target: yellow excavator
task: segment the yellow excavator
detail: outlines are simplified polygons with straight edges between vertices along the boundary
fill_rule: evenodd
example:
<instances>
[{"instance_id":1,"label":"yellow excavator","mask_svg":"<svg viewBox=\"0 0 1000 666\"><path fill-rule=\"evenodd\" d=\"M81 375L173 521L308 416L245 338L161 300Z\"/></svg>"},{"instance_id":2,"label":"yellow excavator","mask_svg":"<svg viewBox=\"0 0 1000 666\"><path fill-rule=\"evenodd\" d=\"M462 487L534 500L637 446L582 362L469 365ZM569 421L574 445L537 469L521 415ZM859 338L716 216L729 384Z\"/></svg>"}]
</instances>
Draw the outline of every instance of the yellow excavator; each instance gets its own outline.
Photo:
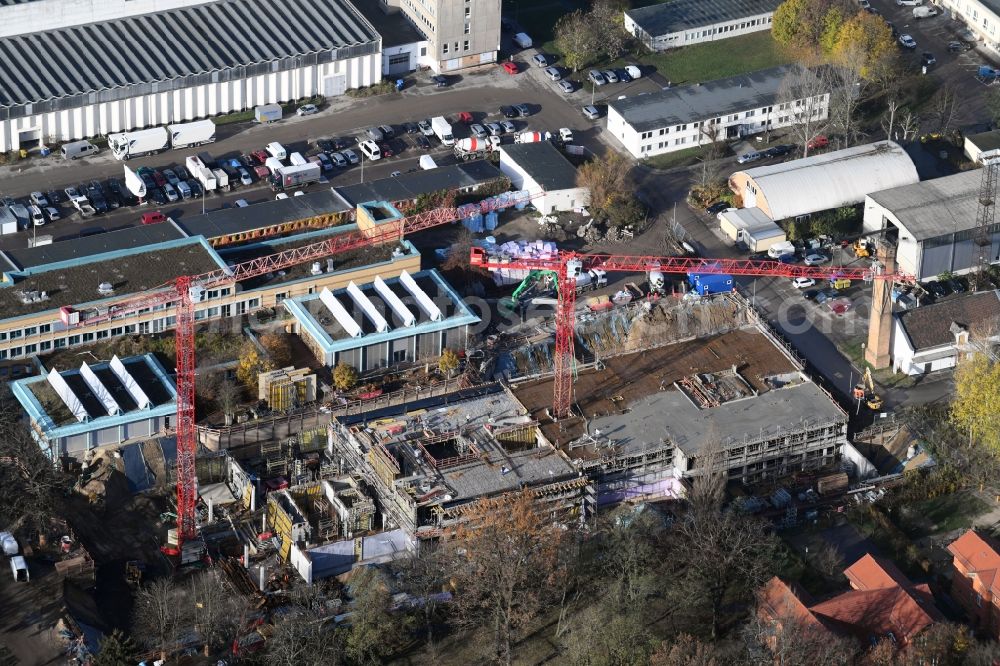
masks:
<instances>
[{"instance_id":1,"label":"yellow excavator","mask_svg":"<svg viewBox=\"0 0 1000 666\"><path fill-rule=\"evenodd\" d=\"M864 401L869 408L875 411L880 410L883 405L883 399L876 393L870 367L867 367L863 375L862 382L855 386L854 391L855 399Z\"/></svg>"}]
</instances>

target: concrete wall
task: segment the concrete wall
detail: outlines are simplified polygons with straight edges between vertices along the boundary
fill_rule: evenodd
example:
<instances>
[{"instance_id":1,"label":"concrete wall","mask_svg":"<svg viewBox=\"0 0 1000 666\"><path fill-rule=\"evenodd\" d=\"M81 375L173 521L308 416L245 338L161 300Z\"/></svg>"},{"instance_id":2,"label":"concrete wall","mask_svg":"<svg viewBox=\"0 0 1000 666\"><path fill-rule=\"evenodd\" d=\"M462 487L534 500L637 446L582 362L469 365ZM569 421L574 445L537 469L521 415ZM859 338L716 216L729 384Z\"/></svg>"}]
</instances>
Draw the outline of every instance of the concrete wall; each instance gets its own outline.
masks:
<instances>
[{"instance_id":1,"label":"concrete wall","mask_svg":"<svg viewBox=\"0 0 1000 666\"><path fill-rule=\"evenodd\" d=\"M0 37L37 32L72 26L101 22L131 16L163 11L189 6L204 4L213 0L36 0L34 1L0 5Z\"/></svg>"},{"instance_id":2,"label":"concrete wall","mask_svg":"<svg viewBox=\"0 0 1000 666\"><path fill-rule=\"evenodd\" d=\"M404 15L428 41L428 65L438 72L451 71L495 62L500 41L500 22L501 0L399 0L398 4Z\"/></svg>"},{"instance_id":3,"label":"concrete wall","mask_svg":"<svg viewBox=\"0 0 1000 666\"><path fill-rule=\"evenodd\" d=\"M730 38L760 31L770 30L773 16L773 11L734 20L702 26L684 31L652 35L641 29L626 13L624 17L624 26L627 31L649 48L656 51L661 51L688 45Z\"/></svg>"},{"instance_id":4,"label":"concrete wall","mask_svg":"<svg viewBox=\"0 0 1000 666\"><path fill-rule=\"evenodd\" d=\"M319 94L329 96L340 94L345 90L371 85L381 79L382 57L380 51L343 60L264 74L257 76L137 96L109 102L97 103L41 114L8 119L0 123L0 150L7 151L19 149L22 141L64 142L124 131L192 120L249 109L261 104L286 102Z\"/></svg>"}]
</instances>

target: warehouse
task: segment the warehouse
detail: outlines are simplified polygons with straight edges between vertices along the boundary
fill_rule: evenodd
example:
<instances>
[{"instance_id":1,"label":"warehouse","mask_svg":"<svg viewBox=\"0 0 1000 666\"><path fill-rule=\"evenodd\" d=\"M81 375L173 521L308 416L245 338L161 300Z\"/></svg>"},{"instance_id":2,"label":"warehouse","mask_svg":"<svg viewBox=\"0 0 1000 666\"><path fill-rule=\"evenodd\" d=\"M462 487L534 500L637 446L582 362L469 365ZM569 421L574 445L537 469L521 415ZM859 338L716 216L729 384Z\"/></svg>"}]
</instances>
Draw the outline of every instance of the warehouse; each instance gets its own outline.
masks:
<instances>
[{"instance_id":1,"label":"warehouse","mask_svg":"<svg viewBox=\"0 0 1000 666\"><path fill-rule=\"evenodd\" d=\"M123 359L114 356L110 362L88 363L84 361L78 370L59 372L52 370L46 375L17 380L11 384L12 392L29 418L33 436L53 459L65 457L80 458L85 451L99 446L116 445L131 440L148 438L171 428L176 412L176 389L166 371L152 353Z\"/></svg>"},{"instance_id":2,"label":"warehouse","mask_svg":"<svg viewBox=\"0 0 1000 666\"><path fill-rule=\"evenodd\" d=\"M899 270L922 279L934 279L942 273L966 273L978 264L979 248L974 239L977 217L982 170L976 169L944 177L886 190L872 192L866 199L863 224L865 233L884 230L897 236L896 262ZM994 224L990 232L991 245L987 252L990 263L1000 261L1000 225Z\"/></svg>"},{"instance_id":3,"label":"warehouse","mask_svg":"<svg viewBox=\"0 0 1000 666\"><path fill-rule=\"evenodd\" d=\"M786 241L786 233L772 220L758 208L744 208L742 209L730 209L719 213L720 227L721 231L734 242L742 245L752 252L765 252L772 246Z\"/></svg>"},{"instance_id":4,"label":"warehouse","mask_svg":"<svg viewBox=\"0 0 1000 666\"><path fill-rule=\"evenodd\" d=\"M577 173L575 168L553 144L547 141L543 142L502 145L500 149L500 171L509 178L515 190L527 190L532 200L532 205L543 214L577 209L589 204L589 189L577 185Z\"/></svg>"},{"instance_id":5,"label":"warehouse","mask_svg":"<svg viewBox=\"0 0 1000 666\"><path fill-rule=\"evenodd\" d=\"M920 180L915 166L906 151L895 142L877 142L772 165L758 167L732 173L729 180L730 189L742 198L745 208L757 207L774 221L790 219L832 209L861 204L868 193L916 183Z\"/></svg>"},{"instance_id":6,"label":"warehouse","mask_svg":"<svg viewBox=\"0 0 1000 666\"><path fill-rule=\"evenodd\" d=\"M996 344L1000 339L997 334L1000 317L1000 294L994 290L959 296L898 313L893 324L892 365L894 371L912 375L918 375L955 367L962 356L970 352L970 339Z\"/></svg>"},{"instance_id":7,"label":"warehouse","mask_svg":"<svg viewBox=\"0 0 1000 666\"><path fill-rule=\"evenodd\" d=\"M377 274L371 282L358 285L352 282L345 288L334 291L325 288L319 292L285 300L284 307L294 319L297 333L319 362L330 367L344 362L364 372L404 363L422 362L438 358L444 349L465 350L469 327L481 321L434 269L413 274L403 269L386 280Z\"/></svg>"},{"instance_id":8,"label":"warehouse","mask_svg":"<svg viewBox=\"0 0 1000 666\"><path fill-rule=\"evenodd\" d=\"M995 152L1000 150L1000 130L993 129L989 131L967 136L964 137L964 153L969 160L973 162L979 162L981 154L985 152Z\"/></svg>"},{"instance_id":9,"label":"warehouse","mask_svg":"<svg viewBox=\"0 0 1000 666\"><path fill-rule=\"evenodd\" d=\"M816 120L826 119L829 111L829 92L817 94L818 84L804 86L805 92L797 93L802 89L802 82L814 76L809 71L796 66L780 66L720 80L665 89L657 92L609 100L607 130L637 159L689 148L714 141L726 141L765 131L791 126L807 115Z\"/></svg>"},{"instance_id":10,"label":"warehouse","mask_svg":"<svg viewBox=\"0 0 1000 666\"><path fill-rule=\"evenodd\" d=\"M200 118L248 109L260 104L287 102L315 95L335 96L381 79L381 39L369 22L346 0L288 0L280 4L247 0L221 0L188 6L181 2L142 3L147 9L172 8L141 15L124 15L106 20L99 2L94 8L62 23L66 27L0 38L0 59L9 65L0 71L0 150L5 151ZM217 45L205 38L219 35L224 41Z\"/></svg>"},{"instance_id":11,"label":"warehouse","mask_svg":"<svg viewBox=\"0 0 1000 666\"><path fill-rule=\"evenodd\" d=\"M680 0L673 2L656 4L626 11L624 15L624 28L648 48L656 52L688 45L730 38L759 31L770 30L774 12L782 0Z\"/></svg>"}]
</instances>

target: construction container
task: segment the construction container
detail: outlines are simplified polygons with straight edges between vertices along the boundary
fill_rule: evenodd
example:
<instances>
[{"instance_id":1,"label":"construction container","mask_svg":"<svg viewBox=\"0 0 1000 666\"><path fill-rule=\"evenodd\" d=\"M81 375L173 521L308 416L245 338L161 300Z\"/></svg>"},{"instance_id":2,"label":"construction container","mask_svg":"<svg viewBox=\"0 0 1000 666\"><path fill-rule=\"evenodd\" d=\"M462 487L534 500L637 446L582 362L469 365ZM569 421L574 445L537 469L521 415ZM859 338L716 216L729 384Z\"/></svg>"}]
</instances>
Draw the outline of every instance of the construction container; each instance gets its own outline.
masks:
<instances>
[{"instance_id":1,"label":"construction container","mask_svg":"<svg viewBox=\"0 0 1000 666\"><path fill-rule=\"evenodd\" d=\"M817 482L817 490L820 495L827 495L842 492L848 488L849 482L848 475L844 472L822 476Z\"/></svg>"}]
</instances>

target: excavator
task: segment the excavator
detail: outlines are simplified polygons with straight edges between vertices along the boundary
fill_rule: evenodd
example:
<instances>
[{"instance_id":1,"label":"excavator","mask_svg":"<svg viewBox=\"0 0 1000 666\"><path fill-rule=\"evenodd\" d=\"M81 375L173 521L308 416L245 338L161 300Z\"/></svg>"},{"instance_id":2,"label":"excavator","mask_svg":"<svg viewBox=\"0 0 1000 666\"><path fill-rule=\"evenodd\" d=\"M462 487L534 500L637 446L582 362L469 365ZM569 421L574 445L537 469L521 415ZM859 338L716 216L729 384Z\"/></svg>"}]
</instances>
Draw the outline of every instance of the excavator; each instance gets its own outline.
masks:
<instances>
[{"instance_id":1,"label":"excavator","mask_svg":"<svg viewBox=\"0 0 1000 666\"><path fill-rule=\"evenodd\" d=\"M507 307L514 308L520 305L522 298L526 298L536 286L543 286L537 284L543 280L545 290L556 283L555 279L556 275L554 271L546 270L531 270L512 294L509 299L502 299L501 303L505 304Z\"/></svg>"},{"instance_id":2,"label":"excavator","mask_svg":"<svg viewBox=\"0 0 1000 666\"><path fill-rule=\"evenodd\" d=\"M869 408L875 411L880 410L883 405L883 399L876 393L870 367L867 367L863 375L862 382L855 386L854 391L854 398L860 401L863 400Z\"/></svg>"}]
</instances>

